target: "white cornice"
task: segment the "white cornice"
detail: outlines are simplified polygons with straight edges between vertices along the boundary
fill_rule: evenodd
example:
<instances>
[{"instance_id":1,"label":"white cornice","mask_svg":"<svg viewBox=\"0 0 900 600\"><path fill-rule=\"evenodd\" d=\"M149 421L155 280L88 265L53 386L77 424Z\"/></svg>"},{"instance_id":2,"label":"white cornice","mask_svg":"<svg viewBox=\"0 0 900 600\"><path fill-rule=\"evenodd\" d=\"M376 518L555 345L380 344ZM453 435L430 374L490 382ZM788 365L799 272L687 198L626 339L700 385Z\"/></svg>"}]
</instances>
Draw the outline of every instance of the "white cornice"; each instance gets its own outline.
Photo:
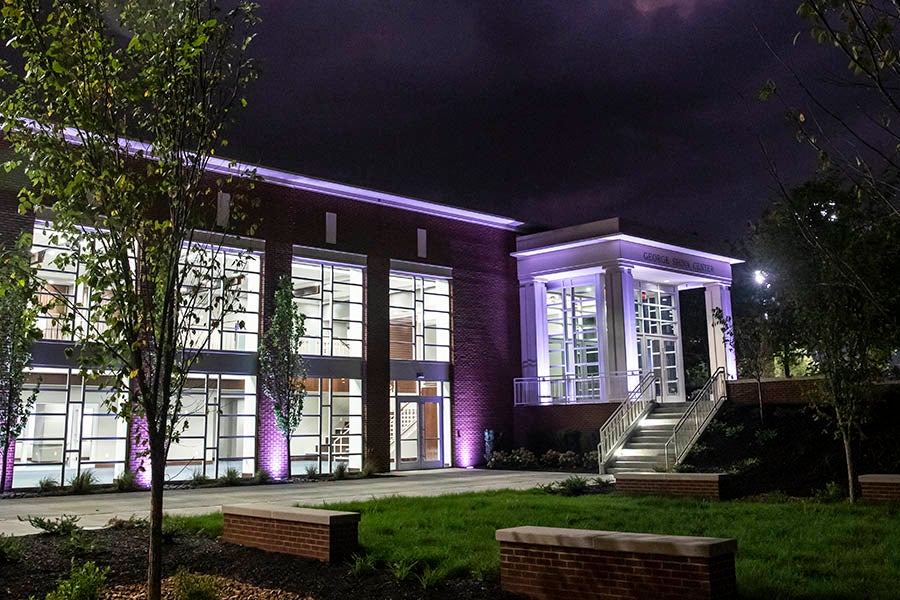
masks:
<instances>
[{"instance_id":1,"label":"white cornice","mask_svg":"<svg viewBox=\"0 0 900 600\"><path fill-rule=\"evenodd\" d=\"M576 240L548 246L513 252L512 256L518 258L533 256L566 250L581 247L616 241L624 241L646 245L656 248L678 252L698 257L727 263L731 265L743 263L743 260L705 252L634 236L619 233L609 235Z\"/></svg>"}]
</instances>

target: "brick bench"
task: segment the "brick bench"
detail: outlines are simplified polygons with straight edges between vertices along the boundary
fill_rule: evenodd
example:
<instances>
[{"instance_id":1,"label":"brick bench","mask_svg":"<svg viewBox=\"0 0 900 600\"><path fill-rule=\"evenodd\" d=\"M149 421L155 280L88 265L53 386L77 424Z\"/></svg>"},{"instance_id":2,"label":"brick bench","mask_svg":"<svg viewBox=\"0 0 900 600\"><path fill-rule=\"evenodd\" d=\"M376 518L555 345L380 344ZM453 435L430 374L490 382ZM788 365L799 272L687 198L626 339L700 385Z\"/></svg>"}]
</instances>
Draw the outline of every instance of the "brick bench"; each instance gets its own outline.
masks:
<instances>
[{"instance_id":1,"label":"brick bench","mask_svg":"<svg viewBox=\"0 0 900 600\"><path fill-rule=\"evenodd\" d=\"M631 473L615 475L615 486L616 492L633 495L651 495L704 498L720 500L726 497L728 475L719 473Z\"/></svg>"},{"instance_id":2,"label":"brick bench","mask_svg":"<svg viewBox=\"0 0 900 600\"><path fill-rule=\"evenodd\" d=\"M257 505L223 506L224 522L223 540L230 543L258 548L267 551L295 555L327 562L336 562L347 558L358 549L358 533L359 513L301 508L264 508Z\"/></svg>"},{"instance_id":3,"label":"brick bench","mask_svg":"<svg viewBox=\"0 0 900 600\"><path fill-rule=\"evenodd\" d=\"M861 493L861 497L866 500L879 501L887 501L900 502L900 475L896 474L868 474L859 476L859 481Z\"/></svg>"},{"instance_id":4,"label":"brick bench","mask_svg":"<svg viewBox=\"0 0 900 600\"><path fill-rule=\"evenodd\" d=\"M738 543L733 539L674 536L525 526L498 530L495 536L500 543L500 578L503 591L520 594L531 598L548 600L562 598L595 599L722 599L736 597L734 555Z\"/></svg>"}]
</instances>

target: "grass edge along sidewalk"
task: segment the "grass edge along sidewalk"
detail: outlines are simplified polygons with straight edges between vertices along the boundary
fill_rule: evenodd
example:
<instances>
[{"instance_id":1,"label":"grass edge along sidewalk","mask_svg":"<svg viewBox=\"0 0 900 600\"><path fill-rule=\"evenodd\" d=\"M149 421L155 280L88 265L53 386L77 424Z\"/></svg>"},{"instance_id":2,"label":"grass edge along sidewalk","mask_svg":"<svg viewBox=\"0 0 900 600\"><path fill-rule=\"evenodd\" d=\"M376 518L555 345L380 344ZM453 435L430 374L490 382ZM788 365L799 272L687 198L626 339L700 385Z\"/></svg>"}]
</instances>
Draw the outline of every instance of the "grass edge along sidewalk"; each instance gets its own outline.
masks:
<instances>
[{"instance_id":1,"label":"grass edge along sidewalk","mask_svg":"<svg viewBox=\"0 0 900 600\"><path fill-rule=\"evenodd\" d=\"M360 542L370 561L385 567L415 563L417 569L447 577L497 578L500 551L494 537L496 529L521 525L535 525L664 534L737 538L739 546L736 561L737 585L742 598L895 598L900 574L900 504L858 504L792 499L777 495L753 500L710 502L651 497L627 497L614 494L571 497L552 496L538 490L483 492L422 498L394 497L313 507L361 512ZM177 518L180 527L221 534L222 514Z\"/></svg>"}]
</instances>

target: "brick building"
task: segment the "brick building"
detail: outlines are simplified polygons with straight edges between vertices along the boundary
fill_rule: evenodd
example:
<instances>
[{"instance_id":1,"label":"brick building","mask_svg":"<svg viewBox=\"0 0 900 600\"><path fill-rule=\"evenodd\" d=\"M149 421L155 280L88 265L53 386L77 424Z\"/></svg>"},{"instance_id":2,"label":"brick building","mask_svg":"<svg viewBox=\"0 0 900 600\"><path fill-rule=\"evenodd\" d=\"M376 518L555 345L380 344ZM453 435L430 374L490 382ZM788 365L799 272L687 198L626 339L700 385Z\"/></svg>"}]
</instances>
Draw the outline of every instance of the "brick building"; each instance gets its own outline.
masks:
<instances>
[{"instance_id":1,"label":"brick building","mask_svg":"<svg viewBox=\"0 0 900 600\"><path fill-rule=\"evenodd\" d=\"M617 219L522 236L524 224L510 219L259 168L259 227L252 238L236 239L214 257L221 273L240 276L243 307L216 329L186 387L184 417L190 425L170 452L167 474L170 479L188 479L197 471L215 478L231 467L248 476L261 468L279 478L291 459L294 474L312 466L325 473L344 462L353 471L370 461L379 469L466 467L482 462L485 430L519 440L533 421L549 420L563 424L596 418L596 429L646 372L655 374L655 395L661 401L684 401L678 290L705 285L708 305L730 310L728 295L733 260L626 234ZM31 378L41 380L39 396L27 427L10 452L12 487L32 487L43 477L65 482L83 469L93 469L101 483L141 464L134 431L104 408L103 382L84 380L64 350L72 344L50 315L39 322L45 338L35 345ZM296 305L306 315L307 335L304 346L310 370L303 422L293 434L289 458L275 425L271 404L257 389L256 350L266 311L272 308L274 283L284 276L292 277ZM87 303L88 293L77 280L79 266L59 270L52 259L65 249L54 246L50 223L19 216L15 196L20 182L7 177L0 188L0 243L23 231L34 231L33 259L54 294L65 294L76 303ZM710 362L734 375L734 357L711 323ZM234 172L226 161L212 161L213 172Z\"/></svg>"}]
</instances>

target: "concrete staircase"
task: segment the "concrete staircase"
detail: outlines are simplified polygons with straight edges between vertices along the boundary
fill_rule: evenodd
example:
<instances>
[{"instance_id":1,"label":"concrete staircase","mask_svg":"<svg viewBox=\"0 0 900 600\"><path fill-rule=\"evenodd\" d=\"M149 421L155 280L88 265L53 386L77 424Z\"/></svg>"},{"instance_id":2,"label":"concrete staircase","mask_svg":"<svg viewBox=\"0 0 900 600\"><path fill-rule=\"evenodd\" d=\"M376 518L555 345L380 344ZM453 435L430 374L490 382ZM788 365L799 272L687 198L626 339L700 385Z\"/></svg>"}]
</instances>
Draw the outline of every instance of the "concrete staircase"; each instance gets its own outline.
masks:
<instances>
[{"instance_id":1,"label":"concrete staircase","mask_svg":"<svg viewBox=\"0 0 900 600\"><path fill-rule=\"evenodd\" d=\"M649 472L665 468L665 445L672 434L674 427L682 417L689 406L689 403L666 403L656 405L653 409L628 438L624 445L615 453L615 457L606 468L606 472L613 474L620 473Z\"/></svg>"}]
</instances>

